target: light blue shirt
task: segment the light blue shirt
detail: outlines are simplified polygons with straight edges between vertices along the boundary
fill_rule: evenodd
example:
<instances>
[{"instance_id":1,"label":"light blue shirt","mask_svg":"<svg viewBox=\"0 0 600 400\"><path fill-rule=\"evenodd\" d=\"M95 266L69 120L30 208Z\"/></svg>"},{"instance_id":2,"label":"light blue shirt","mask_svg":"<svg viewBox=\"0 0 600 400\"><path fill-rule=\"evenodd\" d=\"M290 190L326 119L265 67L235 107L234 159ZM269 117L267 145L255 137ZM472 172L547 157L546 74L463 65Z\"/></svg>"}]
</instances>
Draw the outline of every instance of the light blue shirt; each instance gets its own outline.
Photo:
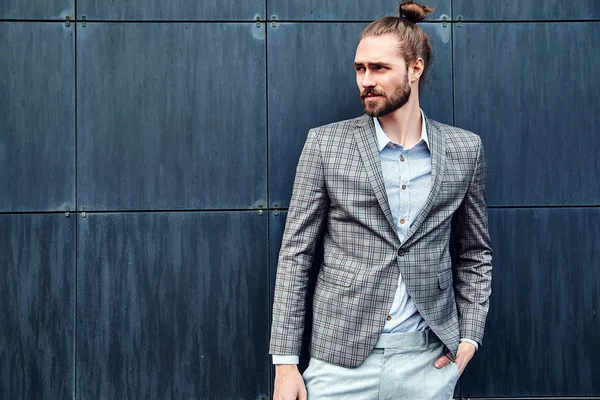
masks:
<instances>
[{"instance_id":1,"label":"light blue shirt","mask_svg":"<svg viewBox=\"0 0 600 400\"><path fill-rule=\"evenodd\" d=\"M410 148L405 148L401 145L390 140L383 130L377 118L374 119L378 148L380 154L382 173L389 205L395 223L396 233L402 243L419 214L424 207L432 185L431 174L431 158L425 120L421 111L422 124L420 140ZM386 322L383 329L383 333L391 333L421 331L426 330L429 326L419 313L408 293L406 287L400 274L393 302Z\"/></svg>"}]
</instances>

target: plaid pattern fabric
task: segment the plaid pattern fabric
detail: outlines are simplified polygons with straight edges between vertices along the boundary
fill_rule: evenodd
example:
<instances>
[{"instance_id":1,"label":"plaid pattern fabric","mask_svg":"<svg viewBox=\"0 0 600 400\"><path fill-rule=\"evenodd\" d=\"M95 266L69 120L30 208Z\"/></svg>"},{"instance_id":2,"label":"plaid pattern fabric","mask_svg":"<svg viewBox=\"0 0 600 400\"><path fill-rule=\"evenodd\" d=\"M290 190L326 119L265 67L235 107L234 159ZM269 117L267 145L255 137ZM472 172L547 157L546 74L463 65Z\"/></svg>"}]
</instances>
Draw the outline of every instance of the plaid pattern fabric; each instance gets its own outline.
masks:
<instances>
[{"instance_id":1,"label":"plaid pattern fabric","mask_svg":"<svg viewBox=\"0 0 600 400\"><path fill-rule=\"evenodd\" d=\"M394 231L394 222L387 200L372 118L361 117L316 128L310 131L299 161L278 264L273 312L270 353L278 355L295 355L299 353L304 326L306 289L317 238L323 229L324 258L315 289L313 309L313 331L311 341L311 356L335 365L354 368L363 362L378 340L390 309L401 272L408 292L417 308L430 327L453 353L457 350L459 337L468 337L481 344L491 291L491 251L487 225L485 186L486 166L480 138L469 132L426 119L430 144L432 188L424 207L402 243ZM458 265L453 271L449 251L449 241L452 230L457 244Z\"/></svg>"}]
</instances>

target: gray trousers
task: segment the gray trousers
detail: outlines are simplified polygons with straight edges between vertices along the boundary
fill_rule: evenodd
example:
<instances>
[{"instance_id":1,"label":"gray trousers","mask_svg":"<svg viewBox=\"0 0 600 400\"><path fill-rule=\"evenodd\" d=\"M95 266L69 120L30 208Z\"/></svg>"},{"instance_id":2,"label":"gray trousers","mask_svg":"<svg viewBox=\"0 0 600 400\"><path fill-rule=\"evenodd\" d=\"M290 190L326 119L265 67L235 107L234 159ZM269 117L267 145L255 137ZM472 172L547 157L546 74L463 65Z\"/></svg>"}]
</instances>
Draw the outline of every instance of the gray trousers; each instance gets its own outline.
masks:
<instances>
[{"instance_id":1,"label":"gray trousers","mask_svg":"<svg viewBox=\"0 0 600 400\"><path fill-rule=\"evenodd\" d=\"M444 346L431 331L391 334L382 334L375 348L362 365L356 368L346 368L334 365L312 358L303 376L308 394L308 400L433 400L448 400L452 398L459 375L458 366L453 362L438 370L434 365L435 361L444 354Z\"/></svg>"}]
</instances>

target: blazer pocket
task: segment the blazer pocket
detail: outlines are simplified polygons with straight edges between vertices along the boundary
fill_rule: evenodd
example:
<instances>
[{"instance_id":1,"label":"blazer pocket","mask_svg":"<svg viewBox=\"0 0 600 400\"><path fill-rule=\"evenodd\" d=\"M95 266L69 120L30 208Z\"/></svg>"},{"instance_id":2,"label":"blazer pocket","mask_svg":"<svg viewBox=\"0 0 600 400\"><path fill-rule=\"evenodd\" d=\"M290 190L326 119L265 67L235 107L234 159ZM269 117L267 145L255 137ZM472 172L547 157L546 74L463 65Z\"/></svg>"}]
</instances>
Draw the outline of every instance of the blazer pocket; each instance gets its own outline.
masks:
<instances>
[{"instance_id":1,"label":"blazer pocket","mask_svg":"<svg viewBox=\"0 0 600 400\"><path fill-rule=\"evenodd\" d=\"M441 192L448 194L460 195L460 194L464 195L468 188L468 182L464 181L456 180L447 180L442 182L441 187Z\"/></svg>"},{"instance_id":2,"label":"blazer pocket","mask_svg":"<svg viewBox=\"0 0 600 400\"><path fill-rule=\"evenodd\" d=\"M352 272L333 267L330 267L324 264L323 264L319 273L318 279L335 286L346 287L350 287L354 279L354 273Z\"/></svg>"},{"instance_id":3,"label":"blazer pocket","mask_svg":"<svg viewBox=\"0 0 600 400\"><path fill-rule=\"evenodd\" d=\"M448 270L443 271L438 274L438 278L439 288L443 290L451 286L453 280L452 271L451 269L446 269Z\"/></svg>"}]
</instances>

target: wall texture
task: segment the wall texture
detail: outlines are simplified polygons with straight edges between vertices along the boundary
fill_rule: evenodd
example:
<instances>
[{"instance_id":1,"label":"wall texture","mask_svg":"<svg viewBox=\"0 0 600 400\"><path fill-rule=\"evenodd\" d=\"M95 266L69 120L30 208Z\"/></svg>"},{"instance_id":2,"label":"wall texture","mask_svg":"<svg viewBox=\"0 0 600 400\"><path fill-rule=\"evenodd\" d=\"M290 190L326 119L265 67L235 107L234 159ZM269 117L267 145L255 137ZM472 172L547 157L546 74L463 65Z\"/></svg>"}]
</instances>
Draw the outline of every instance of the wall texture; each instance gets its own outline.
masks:
<instances>
[{"instance_id":1,"label":"wall texture","mask_svg":"<svg viewBox=\"0 0 600 400\"><path fill-rule=\"evenodd\" d=\"M360 30L372 19L396 14L397 2L376 0L366 3L353 0L131 0L125 1L69 0L24 1L3 0L0 9L0 276L0 399L268 399L271 395L272 371L268 354L270 308L277 257L298 156L309 127L361 115L352 62ZM518 2L467 0L429 0L437 12L421 25L431 38L435 58L429 81L421 93L421 106L429 117L474 131L482 136L487 155L490 228L495 251L493 291L485 341L456 390L457 398L521 398L540 397L600 398L600 233L600 128L600 81L599 77L600 1L527 0Z\"/></svg>"}]
</instances>

